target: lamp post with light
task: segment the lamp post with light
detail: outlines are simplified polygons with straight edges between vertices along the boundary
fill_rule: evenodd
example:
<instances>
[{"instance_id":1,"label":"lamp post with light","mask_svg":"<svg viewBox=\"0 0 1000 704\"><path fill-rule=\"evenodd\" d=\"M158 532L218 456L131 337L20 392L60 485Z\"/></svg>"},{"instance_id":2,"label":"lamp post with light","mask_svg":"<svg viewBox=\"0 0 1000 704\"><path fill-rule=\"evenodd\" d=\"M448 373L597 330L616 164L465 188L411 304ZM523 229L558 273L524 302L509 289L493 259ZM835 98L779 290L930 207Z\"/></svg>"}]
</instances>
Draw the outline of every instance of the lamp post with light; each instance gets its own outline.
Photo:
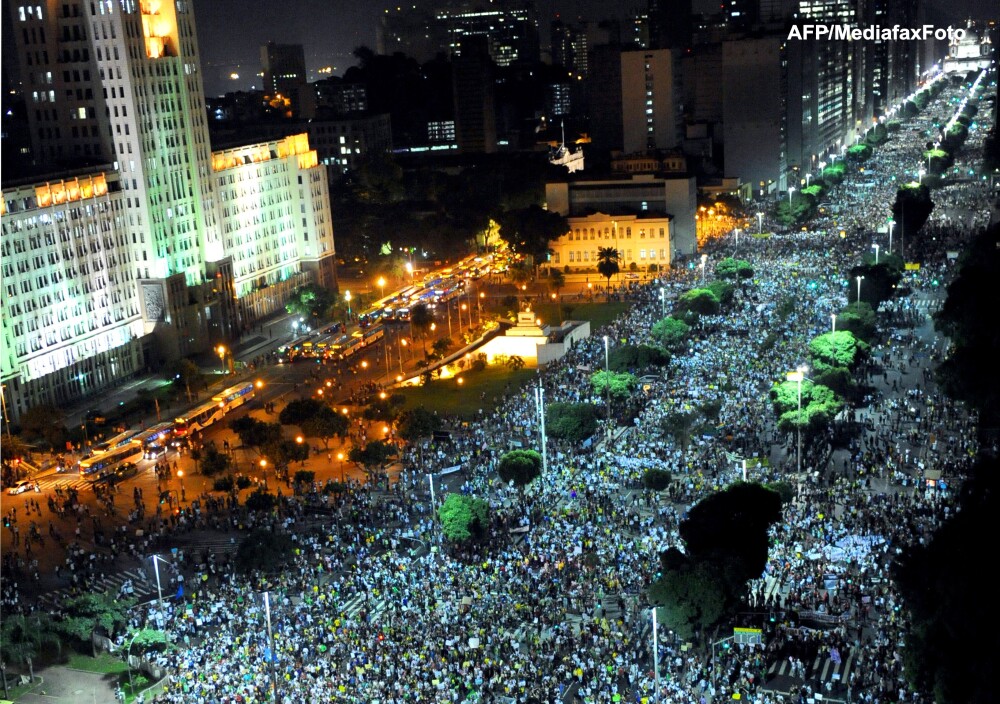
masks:
<instances>
[{"instance_id":1,"label":"lamp post with light","mask_svg":"<svg viewBox=\"0 0 1000 704\"><path fill-rule=\"evenodd\" d=\"M808 369L804 366L799 366L795 371L787 373L786 377L788 381L792 381L797 382L797 406L798 408L796 420L797 442L797 472L800 491L801 491L801 467L802 453L801 436L802 418L801 413L802 409L801 405L802 395L802 382L805 378L805 373Z\"/></svg>"},{"instance_id":2,"label":"lamp post with light","mask_svg":"<svg viewBox=\"0 0 1000 704\"><path fill-rule=\"evenodd\" d=\"M706 271L706 267L708 256L707 254L701 254L701 283L704 287L705 281Z\"/></svg>"},{"instance_id":3,"label":"lamp post with light","mask_svg":"<svg viewBox=\"0 0 1000 704\"><path fill-rule=\"evenodd\" d=\"M872 245L875 252L875 265L877 266L879 263L879 252L880 246L876 243Z\"/></svg>"},{"instance_id":4,"label":"lamp post with light","mask_svg":"<svg viewBox=\"0 0 1000 704\"><path fill-rule=\"evenodd\" d=\"M789 205L791 211L792 201L792 196L793 194L796 190L796 188L791 186L788 188L789 200Z\"/></svg>"},{"instance_id":5,"label":"lamp post with light","mask_svg":"<svg viewBox=\"0 0 1000 704\"><path fill-rule=\"evenodd\" d=\"M763 212L757 211L756 215L758 222L758 234L761 235L762 233L762 224Z\"/></svg>"},{"instance_id":6,"label":"lamp post with light","mask_svg":"<svg viewBox=\"0 0 1000 704\"><path fill-rule=\"evenodd\" d=\"M220 358L220 362L223 368L222 371L223 375L228 372L225 358L227 350L225 346L219 345L215 350Z\"/></svg>"},{"instance_id":7,"label":"lamp post with light","mask_svg":"<svg viewBox=\"0 0 1000 704\"><path fill-rule=\"evenodd\" d=\"M606 411L607 431L610 439L611 431L610 413L611 409L610 404L610 384L609 361L609 337L605 334L603 338L605 354L605 367Z\"/></svg>"},{"instance_id":8,"label":"lamp post with light","mask_svg":"<svg viewBox=\"0 0 1000 704\"><path fill-rule=\"evenodd\" d=\"M348 309L347 314L349 322L352 317L351 304L352 296L350 291L346 289L345 294L345 299L347 303Z\"/></svg>"},{"instance_id":9,"label":"lamp post with light","mask_svg":"<svg viewBox=\"0 0 1000 704\"><path fill-rule=\"evenodd\" d=\"M863 275L856 276L857 286L857 309L860 314L861 292L861 283L864 279Z\"/></svg>"},{"instance_id":10,"label":"lamp post with light","mask_svg":"<svg viewBox=\"0 0 1000 704\"><path fill-rule=\"evenodd\" d=\"M892 253L892 245L893 231L895 223L894 219L888 219L889 237L889 252Z\"/></svg>"}]
</instances>

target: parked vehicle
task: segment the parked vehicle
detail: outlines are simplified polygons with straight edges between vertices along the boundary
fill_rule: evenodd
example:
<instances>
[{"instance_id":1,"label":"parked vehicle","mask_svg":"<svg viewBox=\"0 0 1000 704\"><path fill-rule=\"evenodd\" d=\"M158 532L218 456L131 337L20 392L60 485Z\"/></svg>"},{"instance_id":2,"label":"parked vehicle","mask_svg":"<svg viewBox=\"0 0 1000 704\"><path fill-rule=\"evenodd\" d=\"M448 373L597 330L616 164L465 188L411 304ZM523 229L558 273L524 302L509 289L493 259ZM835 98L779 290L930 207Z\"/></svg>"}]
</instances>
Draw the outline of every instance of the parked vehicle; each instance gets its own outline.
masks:
<instances>
[{"instance_id":1,"label":"parked vehicle","mask_svg":"<svg viewBox=\"0 0 1000 704\"><path fill-rule=\"evenodd\" d=\"M8 495L17 495L32 490L33 486L33 482L30 480L24 479L26 480L21 480L8 489Z\"/></svg>"}]
</instances>

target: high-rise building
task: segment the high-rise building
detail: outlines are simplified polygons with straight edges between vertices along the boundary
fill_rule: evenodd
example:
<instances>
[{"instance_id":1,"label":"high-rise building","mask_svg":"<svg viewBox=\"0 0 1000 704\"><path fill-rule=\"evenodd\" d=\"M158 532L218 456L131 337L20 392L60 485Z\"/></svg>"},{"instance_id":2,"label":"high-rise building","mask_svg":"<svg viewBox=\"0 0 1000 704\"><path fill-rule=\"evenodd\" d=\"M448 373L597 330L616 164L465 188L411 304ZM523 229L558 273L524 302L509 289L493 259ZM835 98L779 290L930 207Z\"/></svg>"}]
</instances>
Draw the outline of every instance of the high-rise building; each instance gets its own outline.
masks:
<instances>
[{"instance_id":1,"label":"high-rise building","mask_svg":"<svg viewBox=\"0 0 1000 704\"><path fill-rule=\"evenodd\" d=\"M260 58L263 77L263 89L266 96L274 101L282 97L288 101L293 115L310 118L315 112L315 97L311 92L308 84L303 45L286 45L270 42L260 47Z\"/></svg>"},{"instance_id":2,"label":"high-rise building","mask_svg":"<svg viewBox=\"0 0 1000 704\"><path fill-rule=\"evenodd\" d=\"M679 144L682 121L679 112L681 101L679 74L671 49L624 51L619 47L609 46L596 48L592 55L591 96L601 96L591 104L592 139L595 147L604 150L630 153L658 149L673 149Z\"/></svg>"},{"instance_id":3,"label":"high-rise building","mask_svg":"<svg viewBox=\"0 0 1000 704\"><path fill-rule=\"evenodd\" d=\"M784 53L784 37L776 35L723 42L722 82L723 86L723 132L725 148L725 175L737 177L751 186L756 198L783 188L786 169L786 135L787 81Z\"/></svg>"},{"instance_id":4,"label":"high-rise building","mask_svg":"<svg viewBox=\"0 0 1000 704\"><path fill-rule=\"evenodd\" d=\"M436 22L445 29L449 52L454 55L460 55L469 37L481 36L487 38L489 55L498 66L504 67L518 61L537 62L540 57L540 46L537 16L532 5L528 3L503 2L498 4L480 2L439 10L436 15Z\"/></svg>"},{"instance_id":5,"label":"high-rise building","mask_svg":"<svg viewBox=\"0 0 1000 704\"><path fill-rule=\"evenodd\" d=\"M488 52L488 41L485 36L472 35L464 38L461 54L454 57L452 77L455 112L455 133L459 150L465 153L494 153L497 149L497 126L495 110L494 75L494 63Z\"/></svg>"},{"instance_id":6,"label":"high-rise building","mask_svg":"<svg viewBox=\"0 0 1000 704\"><path fill-rule=\"evenodd\" d=\"M692 23L693 19L692 0L648 0L649 36L649 47L656 49L683 49L690 46L693 28Z\"/></svg>"},{"instance_id":7,"label":"high-rise building","mask_svg":"<svg viewBox=\"0 0 1000 704\"><path fill-rule=\"evenodd\" d=\"M243 156L245 169L229 165L221 175L210 146L193 11L188 1L91 2L50 0L43 4L11 6L14 42L20 62L36 166L61 175L14 184L5 170L3 193L3 246L16 256L5 284L17 297L3 297L4 351L0 373L18 408L41 402L57 403L94 392L148 364L197 353L246 329L256 317L280 309L284 302L272 290L269 302L247 306L239 300L294 277L334 285L332 225L328 203L314 194L326 188L326 175L304 138L290 145L254 145ZM294 250L252 250L256 261L240 248L238 233L253 225L299 243ZM75 158L97 155L107 166L65 175ZM16 320L56 301L67 302L51 319ZM278 224L272 202L299 206L296 217L285 213Z\"/></svg>"}]
</instances>

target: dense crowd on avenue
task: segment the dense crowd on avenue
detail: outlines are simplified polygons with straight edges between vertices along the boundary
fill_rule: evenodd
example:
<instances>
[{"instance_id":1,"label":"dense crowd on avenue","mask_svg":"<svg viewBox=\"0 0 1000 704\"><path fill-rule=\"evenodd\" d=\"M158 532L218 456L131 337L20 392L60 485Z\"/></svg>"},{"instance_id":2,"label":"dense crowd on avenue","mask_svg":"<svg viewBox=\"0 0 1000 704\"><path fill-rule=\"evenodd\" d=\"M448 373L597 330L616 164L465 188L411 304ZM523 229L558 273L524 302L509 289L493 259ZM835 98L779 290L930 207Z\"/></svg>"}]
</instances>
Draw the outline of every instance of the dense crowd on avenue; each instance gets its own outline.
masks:
<instances>
[{"instance_id":1,"label":"dense crowd on avenue","mask_svg":"<svg viewBox=\"0 0 1000 704\"><path fill-rule=\"evenodd\" d=\"M184 515L133 516L146 534L112 532L104 537L118 550L140 555L169 533L201 527L222 530L266 528L288 532L297 544L292 566L277 577L247 580L214 561L179 553L177 565L198 572L164 614L154 605L136 613L134 623L165 622L178 648L156 657L170 674L167 691L154 699L165 704L258 704L270 700L274 681L284 702L430 703L475 700L487 702L717 702L739 692L753 702L807 701L813 691L874 704L930 701L908 691L902 677L901 636L907 627L888 576L889 565L903 545L926 540L953 509L954 486L975 453L975 418L937 393L929 370L947 351L918 300L941 296L952 271L947 254L990 220L986 186L974 180L934 191L937 207L918 242L905 242L907 257L920 257L920 271L906 273L911 296L891 300L879 311L880 340L857 380L875 390L866 405L843 412L864 430L837 452L832 433L809 442L797 459L794 435L778 431L767 394L772 385L803 362L808 340L830 329L830 315L846 305L846 273L877 239L900 178L914 176L922 141L905 131L878 149L864 175L851 176L828 197L839 208L813 220L811 231L757 238L728 236L707 245L709 263L731 255L750 261L755 273L720 315L702 317L685 351L676 354L660 378L634 391L637 417L610 437L603 429L587 449L549 441L546 472L521 494L496 477L499 458L512 447L538 447L538 412L532 386L513 391L447 442L403 448L401 479L387 491L354 484L348 493L282 496L275 511L261 516L210 494L194 498ZM649 610L645 592L664 550L679 545L678 524L692 503L743 478L735 457L752 459L748 480L792 482L797 491L772 534L767 570L748 587L748 607L778 613L762 645L739 645L716 652L702 644L690 648L659 626L660 697L654 691ZM433 517L427 475L461 465L453 489L490 500L494 524L487 540L472 547L447 546ZM604 330L612 346L649 344L651 329L680 294L700 283L701 270L678 264L652 284L622 290L631 307ZM595 335L537 374L546 401L590 402L607 411L584 369L603 369L606 345ZM680 444L661 428L661 420L673 411L690 411L710 401L721 403L718 420L733 442L708 435ZM847 682L819 682L807 670L816 657L844 658L854 656ZM768 666L781 658L798 681L788 698L764 687ZM669 470L675 483L661 496L637 488L648 467ZM66 566L82 584L102 570L80 550L72 550ZM943 98L908 124L921 125L948 110ZM962 158L973 162L981 151L981 132L971 134ZM924 471L943 469L948 488L925 486ZM778 336L766 351L759 349L768 332ZM319 504L328 510L321 520L309 511Z\"/></svg>"}]
</instances>

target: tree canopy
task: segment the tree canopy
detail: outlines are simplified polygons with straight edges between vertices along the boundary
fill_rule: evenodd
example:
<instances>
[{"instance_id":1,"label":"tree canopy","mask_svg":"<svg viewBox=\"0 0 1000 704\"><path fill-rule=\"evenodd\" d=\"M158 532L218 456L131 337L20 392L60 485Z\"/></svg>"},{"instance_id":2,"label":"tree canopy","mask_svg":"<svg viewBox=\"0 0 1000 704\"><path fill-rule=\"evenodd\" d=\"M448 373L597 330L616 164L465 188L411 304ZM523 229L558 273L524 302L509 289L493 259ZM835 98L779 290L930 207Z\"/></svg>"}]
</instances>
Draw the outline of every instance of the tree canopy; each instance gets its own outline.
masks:
<instances>
[{"instance_id":1,"label":"tree canopy","mask_svg":"<svg viewBox=\"0 0 1000 704\"><path fill-rule=\"evenodd\" d=\"M597 415L595 406L589 403L554 402L546 405L546 431L549 436L577 444L594 435L597 429Z\"/></svg>"},{"instance_id":2,"label":"tree canopy","mask_svg":"<svg viewBox=\"0 0 1000 704\"><path fill-rule=\"evenodd\" d=\"M306 437L319 438L323 443L327 448L329 441L334 437L346 437L350 426L348 419L328 406L324 405L312 415L300 421L299 426Z\"/></svg>"},{"instance_id":3,"label":"tree canopy","mask_svg":"<svg viewBox=\"0 0 1000 704\"><path fill-rule=\"evenodd\" d=\"M614 399L627 399L638 384L638 379L633 373L625 372L604 371L603 370L592 373L591 382L595 394L603 395L607 393Z\"/></svg>"},{"instance_id":4,"label":"tree canopy","mask_svg":"<svg viewBox=\"0 0 1000 704\"><path fill-rule=\"evenodd\" d=\"M446 538L453 541L461 542L484 537L488 531L490 523L490 512L488 502L480 498L453 493L449 493L438 510L438 515L441 522L441 529Z\"/></svg>"},{"instance_id":5,"label":"tree canopy","mask_svg":"<svg viewBox=\"0 0 1000 704\"><path fill-rule=\"evenodd\" d=\"M542 464L542 458L538 451L518 449L507 452L501 457L497 468L498 474L503 482L515 484L519 490L528 485L541 474Z\"/></svg>"},{"instance_id":6,"label":"tree canopy","mask_svg":"<svg viewBox=\"0 0 1000 704\"><path fill-rule=\"evenodd\" d=\"M728 257L721 260L716 264L715 271L716 276L722 279L733 279L737 278L746 279L752 278L754 274L754 270L750 262L743 260L738 260L732 257Z\"/></svg>"},{"instance_id":7,"label":"tree canopy","mask_svg":"<svg viewBox=\"0 0 1000 704\"><path fill-rule=\"evenodd\" d=\"M654 367L663 367L670 363L670 355L664 348L653 345L620 345L611 350L609 354L609 368L615 372L634 371L642 371Z\"/></svg>"},{"instance_id":8,"label":"tree canopy","mask_svg":"<svg viewBox=\"0 0 1000 704\"><path fill-rule=\"evenodd\" d=\"M680 537L684 544L684 552L672 547L661 555L661 571L649 589L650 601L664 607L666 623L684 638L691 638L730 617L740 609L746 594L746 582L762 574L767 561L770 526L781 520L781 496L757 483L738 482L724 490L711 495L694 505L679 526Z\"/></svg>"},{"instance_id":9,"label":"tree canopy","mask_svg":"<svg viewBox=\"0 0 1000 704\"><path fill-rule=\"evenodd\" d=\"M310 283L293 290L285 306L287 313L300 316L311 322L309 324L315 326L316 322L326 317L335 300L334 292L315 283Z\"/></svg>"},{"instance_id":10,"label":"tree canopy","mask_svg":"<svg viewBox=\"0 0 1000 704\"><path fill-rule=\"evenodd\" d=\"M497 219L500 225L500 237L507 242L511 249L516 253L532 257L536 265L546 261L550 251L549 242L560 237L569 230L567 219L557 213L549 212L535 203L524 208L505 211Z\"/></svg>"},{"instance_id":11,"label":"tree canopy","mask_svg":"<svg viewBox=\"0 0 1000 704\"><path fill-rule=\"evenodd\" d=\"M690 334L691 326L686 322L675 317L669 316L655 323L651 329L652 338L665 349L675 353L684 347Z\"/></svg>"},{"instance_id":12,"label":"tree canopy","mask_svg":"<svg viewBox=\"0 0 1000 704\"><path fill-rule=\"evenodd\" d=\"M870 349L868 345L862 341L857 339L852 332L845 330L840 330L819 335L809 342L809 350L813 367L818 372L831 368L840 368L855 369L866 357Z\"/></svg>"},{"instance_id":13,"label":"tree canopy","mask_svg":"<svg viewBox=\"0 0 1000 704\"><path fill-rule=\"evenodd\" d=\"M770 395L775 412L779 417L779 429L790 430L800 426L803 430L816 431L830 423L843 406L843 402L829 387L816 383L809 379L804 379L801 384L802 402L801 415L798 410L798 395L799 383L794 381L786 381L775 384L771 390Z\"/></svg>"},{"instance_id":14,"label":"tree canopy","mask_svg":"<svg viewBox=\"0 0 1000 704\"><path fill-rule=\"evenodd\" d=\"M442 420L438 415L421 406L405 411L400 419L398 434L405 441L411 443L430 436L442 427Z\"/></svg>"},{"instance_id":15,"label":"tree canopy","mask_svg":"<svg viewBox=\"0 0 1000 704\"><path fill-rule=\"evenodd\" d=\"M717 295L711 290L707 288L696 288L679 295L675 309L681 312L689 312L705 315L714 315L719 313L721 309L721 302Z\"/></svg>"},{"instance_id":16,"label":"tree canopy","mask_svg":"<svg viewBox=\"0 0 1000 704\"><path fill-rule=\"evenodd\" d=\"M295 544L287 533L275 531L271 529L256 529L247 535L240 543L235 556L235 563L238 569L245 574L252 574L256 572L277 572L293 558Z\"/></svg>"}]
</instances>

